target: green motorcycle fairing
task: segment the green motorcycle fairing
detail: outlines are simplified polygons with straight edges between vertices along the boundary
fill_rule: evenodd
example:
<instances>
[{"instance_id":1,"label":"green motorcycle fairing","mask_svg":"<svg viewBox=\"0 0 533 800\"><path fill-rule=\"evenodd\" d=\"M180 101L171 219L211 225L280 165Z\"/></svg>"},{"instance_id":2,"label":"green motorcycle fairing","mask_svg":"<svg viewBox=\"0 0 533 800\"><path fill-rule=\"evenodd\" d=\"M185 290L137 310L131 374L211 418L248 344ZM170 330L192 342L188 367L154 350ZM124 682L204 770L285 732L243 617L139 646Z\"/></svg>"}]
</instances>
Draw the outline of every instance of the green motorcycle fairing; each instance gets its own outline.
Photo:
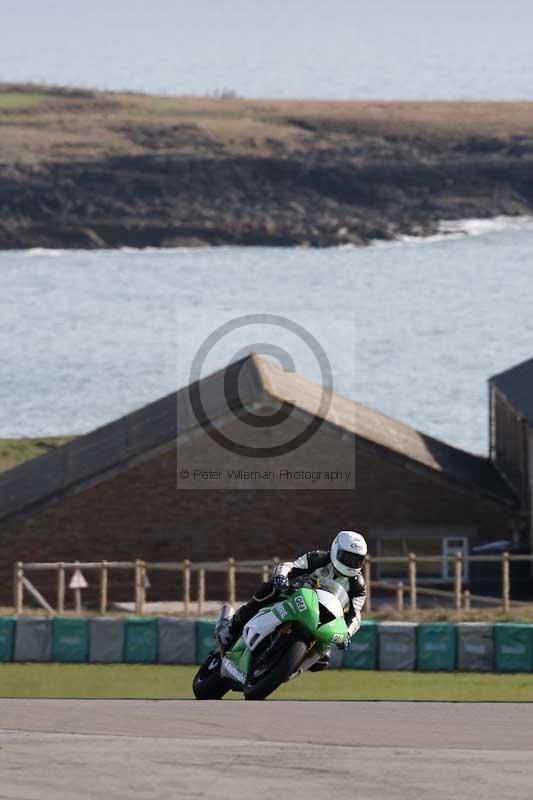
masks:
<instances>
[{"instance_id":1,"label":"green motorcycle fairing","mask_svg":"<svg viewBox=\"0 0 533 800\"><path fill-rule=\"evenodd\" d=\"M265 615L273 615L277 621L272 630L279 628L279 624L297 623L312 635L318 649L321 654L325 653L333 644L340 644L348 638L348 630L344 617L337 617L324 624L320 625L320 605L317 593L314 589L304 587L294 592L289 596L263 608L254 618ZM234 646L225 655L223 660L226 671L231 678L242 684L246 682L251 670L254 653L245 643L242 635Z\"/></svg>"}]
</instances>

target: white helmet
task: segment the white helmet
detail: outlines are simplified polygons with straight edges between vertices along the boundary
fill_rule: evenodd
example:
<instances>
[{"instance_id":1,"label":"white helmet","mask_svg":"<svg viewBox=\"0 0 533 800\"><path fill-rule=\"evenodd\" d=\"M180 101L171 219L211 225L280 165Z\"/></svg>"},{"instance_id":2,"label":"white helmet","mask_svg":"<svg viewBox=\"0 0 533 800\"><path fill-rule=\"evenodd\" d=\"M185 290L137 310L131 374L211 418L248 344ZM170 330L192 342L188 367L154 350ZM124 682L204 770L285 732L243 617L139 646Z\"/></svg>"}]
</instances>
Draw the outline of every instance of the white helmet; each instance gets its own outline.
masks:
<instances>
[{"instance_id":1,"label":"white helmet","mask_svg":"<svg viewBox=\"0 0 533 800\"><path fill-rule=\"evenodd\" d=\"M334 567L338 572L347 577L354 577L361 568L365 557L367 554L367 545L364 537L360 534L353 531L341 531L335 538L332 544L330 553L331 561Z\"/></svg>"}]
</instances>

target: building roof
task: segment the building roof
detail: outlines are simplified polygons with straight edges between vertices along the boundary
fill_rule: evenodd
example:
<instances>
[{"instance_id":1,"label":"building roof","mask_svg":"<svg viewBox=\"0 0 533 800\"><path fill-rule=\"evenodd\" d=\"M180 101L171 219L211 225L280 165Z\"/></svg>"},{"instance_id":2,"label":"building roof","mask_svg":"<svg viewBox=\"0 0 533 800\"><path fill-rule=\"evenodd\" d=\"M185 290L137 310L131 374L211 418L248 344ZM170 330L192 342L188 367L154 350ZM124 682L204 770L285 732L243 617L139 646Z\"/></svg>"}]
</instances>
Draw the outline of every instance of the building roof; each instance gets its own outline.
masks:
<instances>
[{"instance_id":1,"label":"building roof","mask_svg":"<svg viewBox=\"0 0 533 800\"><path fill-rule=\"evenodd\" d=\"M533 427L533 357L509 369L490 378L490 383L496 386L499 391L504 394L507 399L519 414L526 419Z\"/></svg>"},{"instance_id":2,"label":"building roof","mask_svg":"<svg viewBox=\"0 0 533 800\"><path fill-rule=\"evenodd\" d=\"M230 414L228 407L235 413L266 407L277 401L288 403L306 415L323 417L325 429L343 439L353 436L357 447L366 445L415 464L437 477L458 484L468 491L493 497L501 502L513 504L514 498L494 467L486 458L471 454L446 444L366 406L335 393L331 393L329 408L321 409L322 388L298 374L284 372L281 368L258 356L252 355L202 379L195 385L200 388L206 417L198 419L191 407L190 387L186 387L43 455L0 475L0 519L22 511L27 511L88 487L174 446L177 438L196 434L207 421L221 421Z\"/></svg>"},{"instance_id":3,"label":"building roof","mask_svg":"<svg viewBox=\"0 0 533 800\"><path fill-rule=\"evenodd\" d=\"M514 500L507 486L488 459L457 448L423 433L408 425L367 406L334 393L327 417L328 422L354 434L359 444L369 443L428 469L443 478L451 480L475 492L494 496L509 502ZM287 373L269 362L261 360L261 368L268 391L274 397L280 400L293 396L298 407L314 413L319 403L321 391L320 387L293 373Z\"/></svg>"}]
</instances>

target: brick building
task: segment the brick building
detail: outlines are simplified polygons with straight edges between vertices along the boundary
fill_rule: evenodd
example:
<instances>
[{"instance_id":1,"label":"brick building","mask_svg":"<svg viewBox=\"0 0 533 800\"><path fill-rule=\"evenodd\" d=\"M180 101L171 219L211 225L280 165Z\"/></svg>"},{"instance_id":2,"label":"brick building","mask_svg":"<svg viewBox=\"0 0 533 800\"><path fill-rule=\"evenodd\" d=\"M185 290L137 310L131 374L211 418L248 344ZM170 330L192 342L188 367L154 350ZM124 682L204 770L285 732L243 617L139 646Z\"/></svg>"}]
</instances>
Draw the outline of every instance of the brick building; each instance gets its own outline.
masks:
<instances>
[{"instance_id":1,"label":"brick building","mask_svg":"<svg viewBox=\"0 0 533 800\"><path fill-rule=\"evenodd\" d=\"M0 539L2 602L10 601L12 566L15 561L93 560L160 560L288 557L310 548L328 545L337 529L354 527L368 535L371 551L379 555L415 551L434 554L471 548L476 543L505 538L521 516L521 502L512 484L500 474L501 458L483 458L452 447L365 406L334 394L325 403L320 388L298 375L286 372L254 355L195 384L203 398L203 412L192 413L190 386L0 476ZM312 425L314 434L301 448L259 458L249 476L234 477L228 484L209 477L196 484L179 477L179 471L209 468L214 472L242 467L242 452L231 452L212 440L221 434L245 447L279 448L283 439L301 436ZM258 424L256 418L285 411L291 411L290 418L275 428ZM111 584L115 598L131 599L130 576ZM263 477L279 462L290 476L281 482ZM154 584L151 597L175 592L176 586ZM356 474L347 483L331 482L333 472ZM43 576L39 587L53 594L54 576ZM427 578L446 579L440 568L428 570ZM321 474L317 480L295 477L301 471Z\"/></svg>"}]
</instances>

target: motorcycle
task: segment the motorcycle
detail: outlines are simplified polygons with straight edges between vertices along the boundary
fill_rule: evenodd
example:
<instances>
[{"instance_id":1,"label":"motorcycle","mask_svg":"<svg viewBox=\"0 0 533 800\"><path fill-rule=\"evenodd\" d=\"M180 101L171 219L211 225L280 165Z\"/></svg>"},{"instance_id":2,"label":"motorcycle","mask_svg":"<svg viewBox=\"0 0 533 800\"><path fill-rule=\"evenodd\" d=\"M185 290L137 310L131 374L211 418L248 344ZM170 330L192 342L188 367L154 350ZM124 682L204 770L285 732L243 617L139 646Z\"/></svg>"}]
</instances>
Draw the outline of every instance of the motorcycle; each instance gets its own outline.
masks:
<instances>
[{"instance_id":1,"label":"motorcycle","mask_svg":"<svg viewBox=\"0 0 533 800\"><path fill-rule=\"evenodd\" d=\"M219 614L214 633L218 646L209 655L194 677L192 689L197 700L221 699L229 690L242 692L246 700L264 700L282 684L295 678L312 667L334 644L345 648L350 638L344 615L349 605L349 597L344 587L332 579L313 579L311 585L291 583L288 591L280 594L276 601L260 610L244 627L242 636L225 653L218 638L223 627L230 624L234 609L226 604Z\"/></svg>"}]
</instances>

